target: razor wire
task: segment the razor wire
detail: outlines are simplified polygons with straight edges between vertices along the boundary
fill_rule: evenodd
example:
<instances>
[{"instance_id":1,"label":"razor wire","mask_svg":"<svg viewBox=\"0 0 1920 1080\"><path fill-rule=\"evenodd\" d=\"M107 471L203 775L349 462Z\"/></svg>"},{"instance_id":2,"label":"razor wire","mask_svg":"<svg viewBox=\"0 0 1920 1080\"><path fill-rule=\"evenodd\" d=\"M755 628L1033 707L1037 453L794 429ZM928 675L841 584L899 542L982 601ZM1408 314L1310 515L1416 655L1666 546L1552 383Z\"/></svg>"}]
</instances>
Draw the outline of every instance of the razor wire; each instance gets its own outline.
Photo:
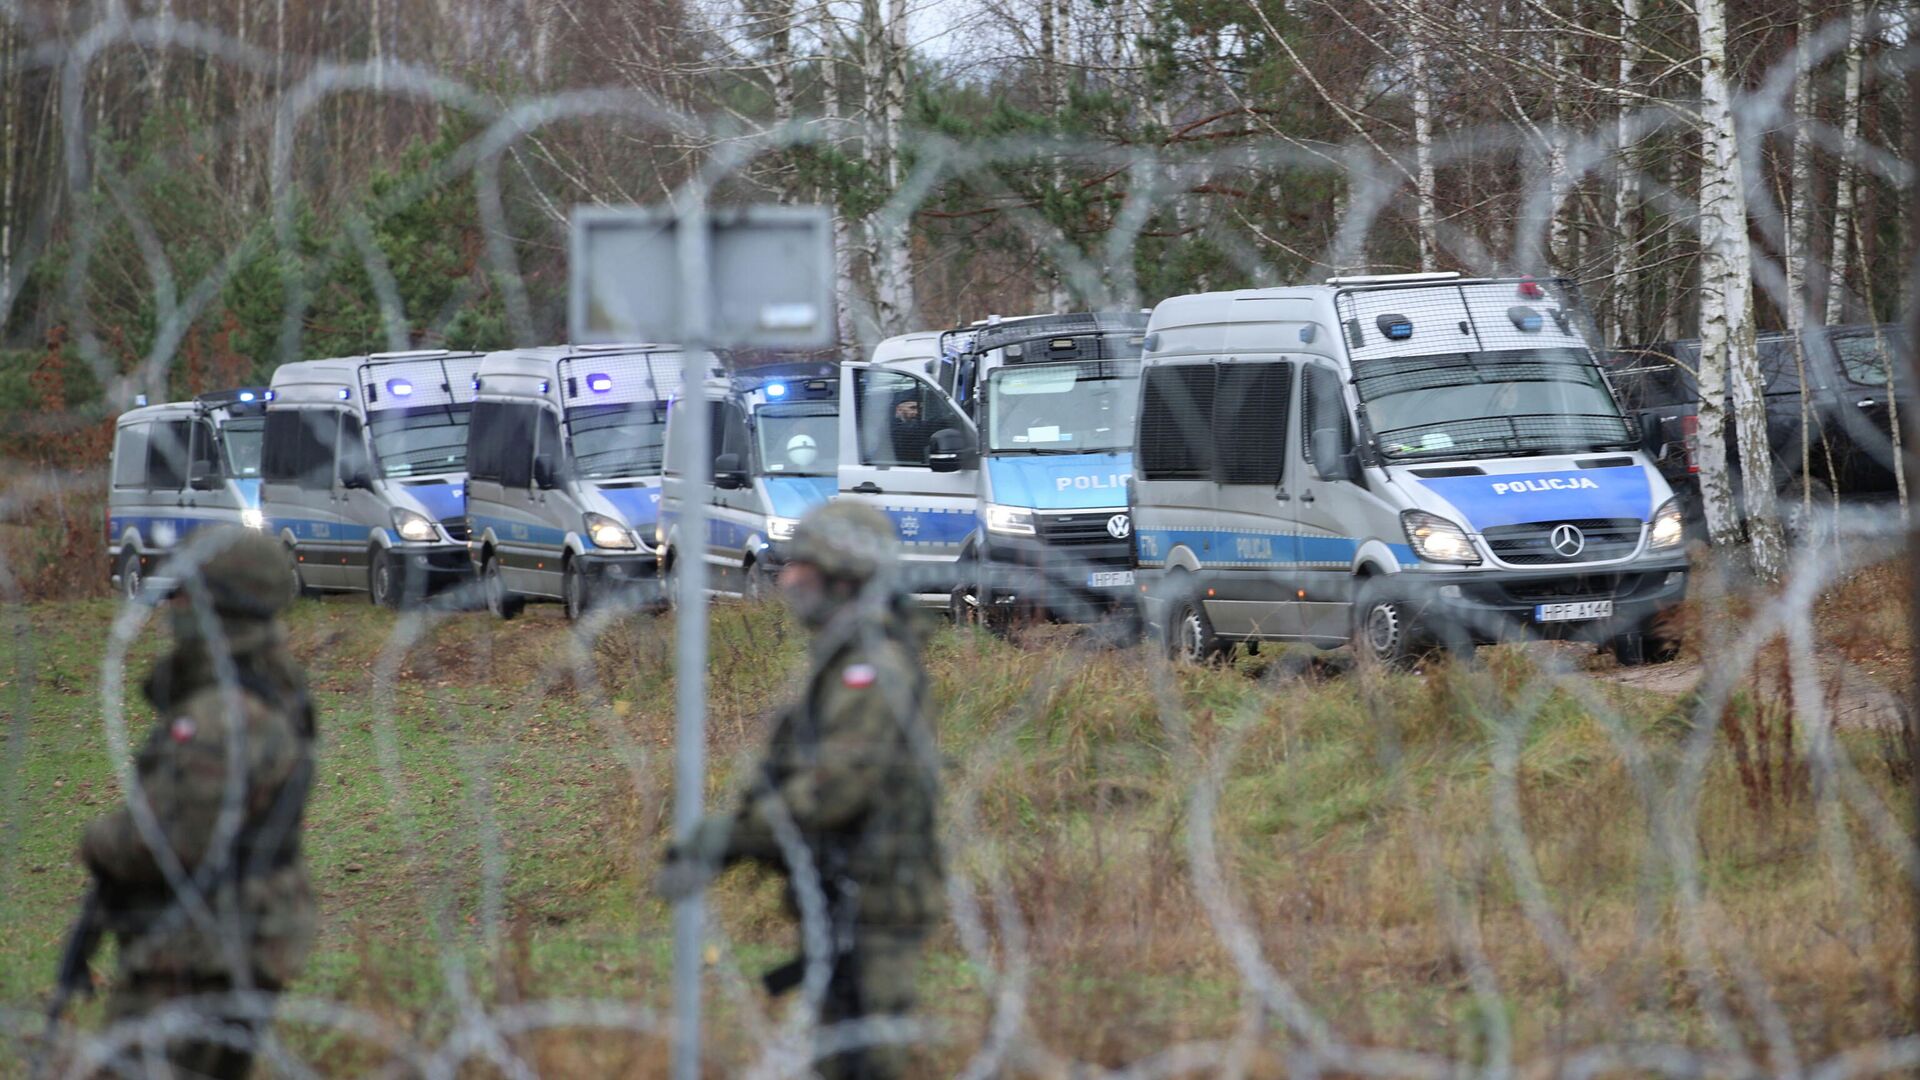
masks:
<instances>
[{"instance_id":1,"label":"razor wire","mask_svg":"<svg viewBox=\"0 0 1920 1080\"><path fill-rule=\"evenodd\" d=\"M808 962L799 1000L774 1018L754 993L726 907L706 927L712 973L736 1014L705 1045L739 1052L730 1061L752 1076L802 1076L822 1049L906 1041L965 1075L1248 1076L1275 1060L1287 1074L1417 1077L1605 1074L1859 1076L1920 1065L1920 1035L1891 1033L1821 1053L1801 1046L1762 965L1766 944L1747 940L1714 900L1696 828L1724 714L1772 641L1783 641L1793 701L1801 707L1819 845L1839 896L1861 895L1860 860L1871 858L1920 888L1920 863L1905 810L1888 806L1835 734L1825 702L1844 671L1822 670L1812 614L1824 588L1898 553L1905 514L1847 504L1795 551L1792 569L1737 635L1698 643L1714 659L1690 699L1679 767L1665 766L1644 725L1562 650L1529 650L1537 671L1515 700L1502 703L1494 674L1467 672L1456 705L1486 729L1488 865L1504 866L1528 931L1596 1010L1638 1025L1624 978L1590 968L1537 863L1520 787L1525 739L1555 694L1574 700L1602 727L1647 819L1641 907L1630 952L1693 986L1708 1035L1689 1041L1679 1027L1521 1051L1503 1003L1527 990L1506 989L1466 885L1436 856L1419 868L1470 996L1489 1019L1485 1053L1466 1054L1357 1038L1334 990L1288 969L1240 884L1219 806L1258 717L1203 715L1182 690L1183 670L1141 650L1162 730L1186 787L1180 845L1194 910L1226 958L1238 999L1219 1038L1180 1038L1126 1062L1087 1060L1051 1042L1034 1017L1044 931L1023 909L1007 836L981 816L981 796L1100 642L1015 627L1017 648L1053 652L967 761L950 762L923 746L921 763L947 777L942 820L952 944L936 939L986 1003L985 1019L970 1029L927 1001L911 1024L869 1023L818 1033L826 897L806 849L776 803L768 809L792 874ZM615 86L503 100L425 64L322 61L271 103L270 209L200 280L184 282L133 193L85 132L90 69L119 48L162 49L264 75L283 58L208 25L111 6L84 34L36 42L26 66L59 76L61 165L75 191L98 174L108 200L76 208L62 283L79 353L115 407L168 381L186 335L249 253L293 241L297 132L329 97L372 90L466 112L482 130L376 209L400 210L456 178L472 178L489 267L519 345L541 345L501 186L501 169L547 127L626 121L710 147L681 190L719 206L759 159L829 139L806 120L754 128L726 115L695 115L644 90ZM647 986L602 997L495 1002L471 958L499 956L509 936L511 859L490 784L509 748L442 702L439 719L458 732L479 889L470 903L460 875L433 871L434 845L411 784L399 724L402 674L449 624L481 618L475 586L400 616L365 681L379 783L401 828L403 856L389 869L420 874L420 902L448 1017L444 1031L405 1031L367 1006L290 991L276 1002L247 992L243 961L233 1002L244 1013L362 1041L411 1074L456 1077L482 1061L507 1076L539 1075L523 1048L531 1034L605 1030L664 1045L672 1028ZM927 132L910 136L915 161L866 223L878 235L901 235L944 182L1005 191L992 167L1072 156L1135 181L1104 245L1087 251L1029 207L1005 215L1088 310L1146 302L1134 256L1160 194L1251 174L1304 170L1345 183L1350 196L1319 266L1354 269L1406 191L1411 150L1392 140L1309 148L1279 133L1263 144L1168 158L1096 142L1002 137L966 141ZM1468 269L1490 273L1544 267L1554 212L1568 189L1620 165L1620 130L1518 125L1458 129L1429 148L1437 166L1502 155L1543 167L1551 143L1565 171L1530 184L1509 237L1478 236L1444 222L1439 246ZM615 711L594 650L621 637L664 640L655 614L616 602L580 621L519 699L578 709L608 741L637 806L669 799L659 760ZM190 915L238 951L240 927L206 905L206 884L179 864L134 779L129 748L139 723L123 695L131 654L151 623L151 606L133 601L117 612L97 669L103 734L135 821ZM90 320L84 285L101 231L117 219L126 223L151 286L159 333L131 374L118 370ZM1915 181L1897 154L1791 112L1792 70L1777 65L1740 106L1754 130L1796 130L1899 190ZM18 684L0 777L8 819L19 829L24 755L34 753L33 656L16 555L0 549ZM128 1047L149 1055L181 1032L220 1037L187 1002L142 1020L80 1033L62 1046L64 1075L82 1076ZM409 316L393 269L357 213L326 257L361 263L379 304L381 346L402 348ZM52 491L98 492L92 478L38 470L11 478L1 502L9 521ZM1409 679L1361 664L1337 676L1356 683L1376 725L1391 733L1405 707L1387 699ZM1245 238L1214 224L1207 233L1235 276L1275 284L1275 269ZM36 1001L0 1002L0 1055L28 1049L42 1034ZM1627 127L1635 142L1688 121L1692 103L1640 99ZM1259 707L1279 709L1318 675L1278 662L1258 675ZM1376 765L1419 832L1408 749L1389 740ZM1646 201L1692 221L1700 208L1667 177L1646 170L1636 177ZM1745 184L1765 239L1782 250L1781 216L1752 156ZM303 287L287 288L276 359L302 360ZM208 638L220 630L193 572L201 553L189 542L172 559ZM1782 259L1756 249L1754 275L1780 311L1796 304ZM849 294L856 358L870 353L882 322L872 297ZM36 236L0 291L0 314L11 314L47 237ZM1669 969L1659 957L1660 910L1671 890L1684 957ZM992 663L987 640L963 627L949 644L960 663ZM1845 26L1824 26L1807 47L1818 64L1847 47ZM277 1034L262 1056L289 1076L312 1071ZM219 835L238 830L240 787L230 775ZM673 669L675 686L703 686L712 661ZM14 844L0 840L0 883L20 879ZM233 710L240 685L228 657L217 676ZM1710 560L1699 576L1711 593L1726 567ZM1069 580L1097 566L1071 562L1055 571ZM642 883L630 896L635 912L651 910ZM710 618L732 619L741 606L717 603ZM1430 856L1445 846L1430 835L1415 845Z\"/></svg>"}]
</instances>

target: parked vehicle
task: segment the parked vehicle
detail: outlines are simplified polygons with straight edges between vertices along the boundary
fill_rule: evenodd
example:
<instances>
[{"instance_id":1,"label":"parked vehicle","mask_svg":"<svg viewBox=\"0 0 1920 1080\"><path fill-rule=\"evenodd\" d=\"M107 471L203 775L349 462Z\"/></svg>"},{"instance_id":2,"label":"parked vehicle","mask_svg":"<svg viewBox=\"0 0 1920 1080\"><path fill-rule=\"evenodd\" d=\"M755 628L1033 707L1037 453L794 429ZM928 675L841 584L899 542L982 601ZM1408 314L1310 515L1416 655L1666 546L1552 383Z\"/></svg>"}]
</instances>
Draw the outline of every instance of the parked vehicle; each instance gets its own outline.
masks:
<instances>
[{"instance_id":1,"label":"parked vehicle","mask_svg":"<svg viewBox=\"0 0 1920 1080\"><path fill-rule=\"evenodd\" d=\"M260 529L259 470L267 388L247 387L202 394L192 400L139 407L122 414L117 421L112 455L106 531L109 578L126 597L135 598L174 547L202 525L229 523Z\"/></svg>"},{"instance_id":2,"label":"parked vehicle","mask_svg":"<svg viewBox=\"0 0 1920 1080\"><path fill-rule=\"evenodd\" d=\"M875 348L870 360L875 364L892 369L936 379L940 366L940 348L944 334L940 331L916 331L882 340Z\"/></svg>"},{"instance_id":3,"label":"parked vehicle","mask_svg":"<svg viewBox=\"0 0 1920 1080\"><path fill-rule=\"evenodd\" d=\"M274 372L261 462L262 508L267 527L289 547L299 584L305 589L366 591L374 603L394 607L472 578L464 495L468 424L481 354L429 350L287 363Z\"/></svg>"},{"instance_id":4,"label":"parked vehicle","mask_svg":"<svg viewBox=\"0 0 1920 1080\"><path fill-rule=\"evenodd\" d=\"M681 387L683 352L671 345L589 345L518 349L487 354L479 366L477 394L467 432L467 512L469 547L491 611L501 618L513 617L528 599L561 601L569 618L581 618L590 607L612 597L646 605L660 601L655 548L668 400Z\"/></svg>"},{"instance_id":5,"label":"parked vehicle","mask_svg":"<svg viewBox=\"0 0 1920 1080\"><path fill-rule=\"evenodd\" d=\"M1773 474L1789 527L1798 530L1804 505L1830 508L1833 494L1866 498L1892 496L1897 490L1892 432L1896 412L1914 404L1904 373L1911 352L1903 328L1896 325L1822 327L1802 334L1800 349L1791 333L1762 333L1756 345L1762 373ZM1662 472L1684 499L1690 526L1702 529L1697 474L1699 340L1682 340L1615 349L1607 359L1608 374L1629 413L1657 423L1671 451L1661 458ZM1743 480L1736 452L1729 461L1737 493ZM1730 424L1726 440L1738 449Z\"/></svg>"},{"instance_id":6,"label":"parked vehicle","mask_svg":"<svg viewBox=\"0 0 1920 1080\"><path fill-rule=\"evenodd\" d=\"M1185 660L1206 661L1242 642L1305 641L1329 648L1350 641L1358 652L1384 663L1407 663L1435 649L1460 650L1514 636L1568 637L1608 645L1624 664L1670 657L1676 644L1662 618L1684 599L1687 577L1679 505L1645 451L1646 438L1618 409L1582 333L1567 285L1529 280L1464 280L1453 274L1331 279L1327 284L1181 296L1156 306L1146 336L1133 491L1136 555L1147 620Z\"/></svg>"},{"instance_id":7,"label":"parked vehicle","mask_svg":"<svg viewBox=\"0 0 1920 1080\"><path fill-rule=\"evenodd\" d=\"M1126 486L1133 469L1134 425L1146 312L1045 315L995 321L943 335L942 361L952 373L960 400L983 436L976 479L981 521L962 549L963 579L950 600L955 619L979 618L994 626L1006 625L1019 610L1069 621L1090 622L1115 616L1130 624L1136 619L1131 528Z\"/></svg>"}]
</instances>

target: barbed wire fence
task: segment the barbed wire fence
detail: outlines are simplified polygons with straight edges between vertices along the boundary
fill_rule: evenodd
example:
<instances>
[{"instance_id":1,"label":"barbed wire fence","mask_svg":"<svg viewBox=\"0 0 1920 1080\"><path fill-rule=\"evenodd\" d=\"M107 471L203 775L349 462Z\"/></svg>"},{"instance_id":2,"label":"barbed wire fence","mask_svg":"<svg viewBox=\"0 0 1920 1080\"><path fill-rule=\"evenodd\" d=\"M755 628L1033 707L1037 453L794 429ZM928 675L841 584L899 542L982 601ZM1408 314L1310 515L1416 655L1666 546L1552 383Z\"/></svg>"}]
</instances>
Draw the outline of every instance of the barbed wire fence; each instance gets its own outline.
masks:
<instances>
[{"instance_id":1,"label":"barbed wire fence","mask_svg":"<svg viewBox=\"0 0 1920 1080\"><path fill-rule=\"evenodd\" d=\"M1920 1069L1920 1045L1902 1001L1874 1000L1882 1032L1809 1054L1806 1020L1781 1003L1784 959L1740 926L1702 852L1701 818L1726 716L1779 642L1816 824L1815 845L1775 856L1829 865L1831 894L1866 919L1913 907L1865 898L1895 881L1920 890L1912 817L1838 733L1830 704L1848 663L1822 654L1815 609L1830 587L1905 550L1902 509L1846 504L1741 619L1702 619L1692 649L1710 661L1680 709L1677 738L1637 711L1646 701L1608 693L1571 651L1534 649L1518 686L1501 683L1507 669L1409 677L1358 666L1328 674L1303 660L1250 670L1259 690L1224 713L1194 693L1190 672L1141 649L1157 744L1178 780L1178 885L1136 877L1139 893L1178 888L1230 973L1215 1034L1181 1036L1123 1062L1092 1060L1049 1040L1039 1020L1046 964L1070 943L1049 943L1023 898L1006 828L981 803L1041 719L1086 676L1089 655L1067 635L1032 634L1017 645L1041 657L964 761L923 755L944 780L951 967L985 1003L979 1023L958 1023L933 1001L910 1023L851 1024L817 1039L826 901L806 847L788 821L779 829L812 958L796 1002L764 1002L724 907L707 925L706 984L727 1006L704 1043L749 1076L803 1076L823 1046L908 1042L961 1076L1395 1076L1779 1075L1834 1080ZM825 138L804 120L752 131L622 86L498 100L433 68L390 60L320 64L272 99L271 215L198 280L184 281L123 179L99 173L109 199L74 204L60 285L76 348L115 409L168 382L184 338L248 255L264 244L293 248L301 120L331 94L370 92L432 101L481 119L480 131L389 199L391 209L468 176L515 340L541 345L502 193L499 170L543 127L619 120L713 147L680 190L723 206L750 162ZM1319 986L1275 950L1286 939L1241 879L1254 853L1220 831L1222 805L1260 730L1329 680L1351 682L1374 736L1370 780L1416 835L1401 839L1432 902L1459 985L1474 1003L1481 1043L1457 1052L1377 1036L1344 987ZM665 1050L671 1028L658 986L632 986L598 996L494 1001L473 957L500 955L512 939L509 839L491 795L513 736L477 730L454 702L435 703L461 741L475 890L435 857L441 839L421 813L400 728L402 669L441 665L429 646L450 625L484 618L472 588L447 605L402 613L370 670L338 672L368 704L378 781L402 826L396 871L420 874L421 932L433 945L442 1028L410 1030L373 1007L293 989L278 999L237 989L234 1014L279 1018L263 1060L290 1077L316 1073L284 1031L321 1031L368 1046L389 1075L542 1075L533 1035L619 1032ZM913 163L874 214L873 234L900 237L942 182L997 184L990 166L1063 156L1140 178L1101 250L1083 250L1035 211L1006 214L1085 309L1149 303L1134 266L1155 193L1246 175L1305 171L1336 176L1349 191L1326 267L1364 267L1368 239L1404 197L1414 153L1375 142L1335 157L1282 138L1171 159L1096 143L912 136ZM1617 828L1641 833L1636 897L1626 972L1595 967L1573 897L1544 874L1523 777L1527 742L1555 701L1571 701L1597 724L1629 784ZM1535 161L1538 177L1508 238L1440 230L1441 245L1470 270L1489 274L1544 266L1555 204L1568 180L1617 165L1621 129L1460 130L1426 148L1437 163L1495 154ZM598 728L637 808L670 803L661 746L635 735L607 682L606 650L664 649L664 619L608 605L576 624L519 698L577 710ZM71 191L88 190L99 158L85 126L88 70L114 48L178 52L265 74L280 56L201 24L112 8L83 35L48 37L23 53L29 66L59 75L62 161ZM193 918L238 955L240 927L218 921L135 784L130 751L145 720L123 695L138 644L153 635L151 606L124 604L92 669L109 760L140 828ZM1434 702L1461 711L1481 733L1489 788L1474 837L1442 837L1427 827L1409 718ZM128 372L92 330L85 282L108 218L128 224L153 291L154 345ZM45 791L28 790L24 762L37 751L37 647L15 553L0 551L14 658L0 800L13 832ZM53 1054L60 1075L84 1076L130 1047L150 1066L170 1035L223 1036L185 1007L106 1028L68 1032ZM1558 974L1560 991L1504 980L1501 960L1515 943L1488 939L1486 879L1505 880L1518 921ZM411 319L393 268L357 217L330 257L360 261L380 302L383 345L402 348ZM3 503L9 520L54 492L80 500L96 490L102 462L57 472L12 470ZM1589 1023L1572 1039L1518 1027L1517 1001L1552 991L1585 999ZM0 1064L24 1066L45 1037L39 1001L0 1001ZM1738 107L1756 131L1794 124L1791 71L1773 71ZM1853 167L1910 191L1913 169L1895 153L1814 125ZM957 683L1001 661L1000 642L961 632L940 657ZM1271 263L1237 233L1213 237L1237 281L1279 285ZM308 296L294 283L285 292L277 361L300 360ZM1698 576L1709 607L1753 586L1713 552ZM1699 218L1693 198L1650 169L1639 190L1681 218ZM1784 265L1760 253L1753 275L1782 311L1797 305ZM884 321L870 299L848 294L860 356ZM1649 976L1685 987L1686 1008L1647 1009ZM0 883L23 880L18 839L0 839ZM1847 26L1824 27L1808 47L1820 59L1847 47ZM1908 969L1883 984L1915 996L1911 951L1871 961ZM1650 102L1634 122L1646 133L1676 123L1673 108ZM239 828L241 784L228 787L220 830ZM187 583L205 554L188 542L173 563ZM20 259L0 309L11 310L34 259ZM1869 951L1887 942L1850 925L1834 933ZM651 859L665 828L658 817L633 859ZM641 876L630 899L636 912L659 912ZM218 619L190 587L208 637L218 640ZM679 666L672 679L704 686L710 670ZM221 684L237 704L240 687L229 665ZM1442 689L1409 699L1422 679ZM53 937L59 925L16 928Z\"/></svg>"}]
</instances>

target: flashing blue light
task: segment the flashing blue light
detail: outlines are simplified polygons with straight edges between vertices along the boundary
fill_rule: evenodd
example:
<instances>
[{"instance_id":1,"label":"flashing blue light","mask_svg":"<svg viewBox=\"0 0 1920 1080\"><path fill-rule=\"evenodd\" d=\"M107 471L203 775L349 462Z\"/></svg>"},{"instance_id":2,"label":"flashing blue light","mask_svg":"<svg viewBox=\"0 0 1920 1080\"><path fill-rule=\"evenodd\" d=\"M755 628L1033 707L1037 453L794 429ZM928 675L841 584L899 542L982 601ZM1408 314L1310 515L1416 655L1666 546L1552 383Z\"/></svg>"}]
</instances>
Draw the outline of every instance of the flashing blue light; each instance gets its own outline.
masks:
<instances>
[{"instance_id":1,"label":"flashing blue light","mask_svg":"<svg viewBox=\"0 0 1920 1080\"><path fill-rule=\"evenodd\" d=\"M350 390L347 388L340 388L337 393L338 399L344 401L350 399Z\"/></svg>"},{"instance_id":2,"label":"flashing blue light","mask_svg":"<svg viewBox=\"0 0 1920 1080\"><path fill-rule=\"evenodd\" d=\"M249 391L241 391L238 396L238 400L242 402L251 402L255 400L255 396L253 392Z\"/></svg>"},{"instance_id":3,"label":"flashing blue light","mask_svg":"<svg viewBox=\"0 0 1920 1080\"><path fill-rule=\"evenodd\" d=\"M782 383L773 383L767 385L765 392L767 397L772 398L777 398L784 397L787 392L787 386Z\"/></svg>"},{"instance_id":4,"label":"flashing blue light","mask_svg":"<svg viewBox=\"0 0 1920 1080\"><path fill-rule=\"evenodd\" d=\"M1378 316L1377 325L1380 331L1387 340L1397 341L1410 339L1413 333L1413 323L1407 317L1395 314Z\"/></svg>"},{"instance_id":5,"label":"flashing blue light","mask_svg":"<svg viewBox=\"0 0 1920 1080\"><path fill-rule=\"evenodd\" d=\"M270 389L263 394L263 400L270 402L276 398L276 392Z\"/></svg>"},{"instance_id":6,"label":"flashing blue light","mask_svg":"<svg viewBox=\"0 0 1920 1080\"><path fill-rule=\"evenodd\" d=\"M134 400L136 407L144 407L148 405L148 396L145 394L136 394Z\"/></svg>"},{"instance_id":7,"label":"flashing blue light","mask_svg":"<svg viewBox=\"0 0 1920 1080\"><path fill-rule=\"evenodd\" d=\"M1524 305L1517 305L1508 309L1508 315L1514 326L1523 333L1537 333L1543 326L1543 317L1537 309Z\"/></svg>"},{"instance_id":8,"label":"flashing blue light","mask_svg":"<svg viewBox=\"0 0 1920 1080\"><path fill-rule=\"evenodd\" d=\"M413 386L409 381L396 378L388 381L386 385L389 392L396 397L409 397L413 391Z\"/></svg>"},{"instance_id":9,"label":"flashing blue light","mask_svg":"<svg viewBox=\"0 0 1920 1080\"><path fill-rule=\"evenodd\" d=\"M548 393L550 389L550 382L546 380L542 380L539 384L539 392L543 394Z\"/></svg>"},{"instance_id":10,"label":"flashing blue light","mask_svg":"<svg viewBox=\"0 0 1920 1080\"><path fill-rule=\"evenodd\" d=\"M612 389L613 381L609 375L602 373L594 373L587 376L586 383L590 391L594 393L607 393Z\"/></svg>"}]
</instances>

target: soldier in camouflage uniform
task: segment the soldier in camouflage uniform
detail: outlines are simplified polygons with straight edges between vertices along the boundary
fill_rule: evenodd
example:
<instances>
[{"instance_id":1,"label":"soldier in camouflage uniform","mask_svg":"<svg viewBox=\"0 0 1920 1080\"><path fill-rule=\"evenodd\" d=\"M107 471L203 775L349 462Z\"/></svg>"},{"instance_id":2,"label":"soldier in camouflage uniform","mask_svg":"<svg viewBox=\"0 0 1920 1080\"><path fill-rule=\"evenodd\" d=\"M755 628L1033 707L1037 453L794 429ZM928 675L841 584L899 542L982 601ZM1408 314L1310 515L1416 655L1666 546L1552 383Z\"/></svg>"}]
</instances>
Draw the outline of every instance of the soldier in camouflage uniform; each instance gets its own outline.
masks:
<instances>
[{"instance_id":1,"label":"soldier in camouflage uniform","mask_svg":"<svg viewBox=\"0 0 1920 1080\"><path fill-rule=\"evenodd\" d=\"M924 710L927 683L905 599L891 585L899 554L891 525L882 513L865 504L837 501L814 511L798 525L779 582L789 604L815 634L805 692L777 719L763 760L736 813L706 817L684 843L671 848L659 890L671 900L692 893L718 868L734 861L757 861L789 875L789 906L798 912L791 872L776 840L775 822L791 819L822 881L832 955L824 958L831 970L819 1018L823 1027L864 1018L901 1019L911 1011L923 940L943 915L943 871L937 842L938 760ZM888 1078L903 1075L907 1053L898 1040L825 1057L817 1065L825 1077ZM768 986L795 982L773 973Z\"/></svg>"},{"instance_id":2,"label":"soldier in camouflage uniform","mask_svg":"<svg viewBox=\"0 0 1920 1080\"><path fill-rule=\"evenodd\" d=\"M272 998L239 1001L246 991L275 995L298 972L313 939L316 911L299 844L315 731L303 673L286 650L278 613L294 599L294 582L282 546L254 530L223 528L200 537L175 563L199 561L202 569L168 601L175 637L174 651L156 665L144 687L159 719L135 761L138 789L129 793L129 804L89 824L80 857L97 881L106 927L118 935L118 973L106 1008L110 1021L138 1020L179 999L201 999L183 1034L167 1041L166 1056L175 1077L245 1077ZM157 857L132 808L143 795L167 851ZM236 824L219 820L233 798L232 769L244 770ZM144 1077L137 1049L128 1049L114 1067Z\"/></svg>"}]
</instances>

